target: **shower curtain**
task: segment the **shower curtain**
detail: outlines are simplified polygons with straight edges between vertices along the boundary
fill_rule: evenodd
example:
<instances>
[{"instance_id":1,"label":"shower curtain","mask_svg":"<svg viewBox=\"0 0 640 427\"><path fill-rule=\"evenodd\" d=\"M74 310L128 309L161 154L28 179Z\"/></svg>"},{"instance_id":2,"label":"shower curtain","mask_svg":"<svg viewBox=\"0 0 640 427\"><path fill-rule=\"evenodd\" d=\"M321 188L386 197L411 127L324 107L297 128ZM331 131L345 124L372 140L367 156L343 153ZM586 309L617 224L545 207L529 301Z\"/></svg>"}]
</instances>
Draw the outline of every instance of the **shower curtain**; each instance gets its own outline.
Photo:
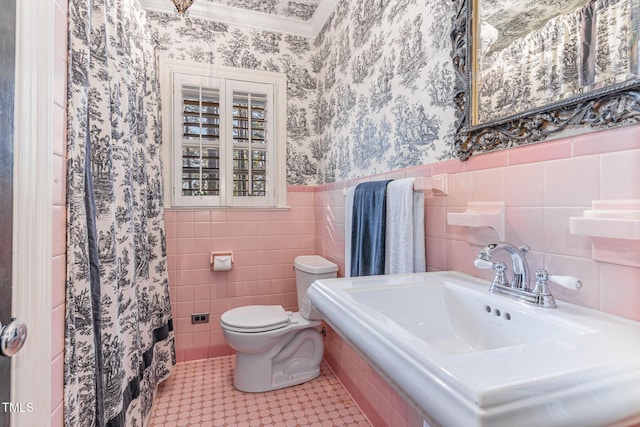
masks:
<instances>
[{"instance_id":1,"label":"shower curtain","mask_svg":"<svg viewBox=\"0 0 640 427\"><path fill-rule=\"evenodd\" d=\"M162 192L159 99L156 59L145 29L145 14L137 0L69 0L68 114L67 213L67 278L65 340L64 407L66 426L143 426L147 420L157 384L168 376L175 361L175 355L167 273Z\"/></svg>"}]
</instances>

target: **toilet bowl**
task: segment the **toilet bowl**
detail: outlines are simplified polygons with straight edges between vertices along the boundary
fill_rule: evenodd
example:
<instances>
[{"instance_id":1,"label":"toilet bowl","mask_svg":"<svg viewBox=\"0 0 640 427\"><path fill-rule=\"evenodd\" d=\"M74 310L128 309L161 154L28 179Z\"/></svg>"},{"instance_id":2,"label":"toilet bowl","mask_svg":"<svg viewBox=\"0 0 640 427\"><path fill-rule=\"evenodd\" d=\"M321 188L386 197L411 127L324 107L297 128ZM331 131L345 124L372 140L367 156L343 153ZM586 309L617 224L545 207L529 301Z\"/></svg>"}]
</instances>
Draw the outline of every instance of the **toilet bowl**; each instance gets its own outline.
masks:
<instances>
[{"instance_id":1,"label":"toilet bowl","mask_svg":"<svg viewBox=\"0 0 640 427\"><path fill-rule=\"evenodd\" d=\"M223 334L228 345L236 351L236 361L234 375L234 388L247 392L263 392L300 384L319 376L324 347L322 335L319 331L321 315L312 307L306 295L309 286L316 280L337 277L337 265L319 256L297 256L294 265L299 312L291 312L278 305L256 305L234 308L223 313L220 320Z\"/></svg>"}]
</instances>

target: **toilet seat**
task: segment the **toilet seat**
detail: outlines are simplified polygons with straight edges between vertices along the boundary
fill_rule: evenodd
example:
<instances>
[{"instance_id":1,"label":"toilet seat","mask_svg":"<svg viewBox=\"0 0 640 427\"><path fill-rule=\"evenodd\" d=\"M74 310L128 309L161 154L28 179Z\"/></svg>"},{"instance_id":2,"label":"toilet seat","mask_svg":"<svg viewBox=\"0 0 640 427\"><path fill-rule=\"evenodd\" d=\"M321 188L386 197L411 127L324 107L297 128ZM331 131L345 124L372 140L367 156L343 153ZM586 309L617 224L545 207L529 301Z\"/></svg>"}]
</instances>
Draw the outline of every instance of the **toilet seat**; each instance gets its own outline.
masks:
<instances>
[{"instance_id":1,"label":"toilet seat","mask_svg":"<svg viewBox=\"0 0 640 427\"><path fill-rule=\"evenodd\" d=\"M257 333L270 331L284 328L290 324L290 312L285 311L283 307L278 305L250 305L236 308L229 310L222 314L221 319L221 323L224 328L232 331L244 333Z\"/></svg>"}]
</instances>

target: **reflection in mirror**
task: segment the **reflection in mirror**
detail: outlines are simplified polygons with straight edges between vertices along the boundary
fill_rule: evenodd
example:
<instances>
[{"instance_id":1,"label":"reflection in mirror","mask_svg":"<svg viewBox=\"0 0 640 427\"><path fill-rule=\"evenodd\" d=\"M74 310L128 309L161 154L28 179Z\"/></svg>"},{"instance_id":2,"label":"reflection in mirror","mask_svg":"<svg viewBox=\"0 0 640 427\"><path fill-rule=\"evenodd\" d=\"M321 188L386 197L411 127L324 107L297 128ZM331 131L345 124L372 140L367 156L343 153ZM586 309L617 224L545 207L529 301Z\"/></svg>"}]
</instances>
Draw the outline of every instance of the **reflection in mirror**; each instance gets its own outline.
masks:
<instances>
[{"instance_id":1,"label":"reflection in mirror","mask_svg":"<svg viewBox=\"0 0 640 427\"><path fill-rule=\"evenodd\" d=\"M620 83L631 77L629 26L631 22L630 0L569 0L558 6L557 1L521 0L480 0L474 16L479 24L475 31L475 39L480 41L475 48L474 94L476 107L473 124L484 123L513 115L579 95L591 90Z\"/></svg>"},{"instance_id":2,"label":"reflection in mirror","mask_svg":"<svg viewBox=\"0 0 640 427\"><path fill-rule=\"evenodd\" d=\"M640 122L640 76L638 65L638 32L640 0L501 0L455 0L460 8L454 18L452 34L454 67L457 75L455 98L458 122L455 144L460 158L465 161L471 154L540 141L567 131L581 133L592 129Z\"/></svg>"}]
</instances>

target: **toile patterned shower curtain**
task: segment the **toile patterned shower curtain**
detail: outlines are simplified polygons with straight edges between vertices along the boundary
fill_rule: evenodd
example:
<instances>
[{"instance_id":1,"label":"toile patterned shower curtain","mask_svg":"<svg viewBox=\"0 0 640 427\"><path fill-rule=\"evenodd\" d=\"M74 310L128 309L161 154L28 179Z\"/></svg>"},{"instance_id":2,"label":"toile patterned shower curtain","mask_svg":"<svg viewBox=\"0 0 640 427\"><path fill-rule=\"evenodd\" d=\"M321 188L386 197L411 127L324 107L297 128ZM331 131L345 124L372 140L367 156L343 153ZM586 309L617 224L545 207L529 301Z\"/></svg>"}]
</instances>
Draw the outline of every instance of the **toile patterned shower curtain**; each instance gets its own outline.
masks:
<instances>
[{"instance_id":1,"label":"toile patterned shower curtain","mask_svg":"<svg viewBox=\"0 0 640 427\"><path fill-rule=\"evenodd\" d=\"M144 426L148 417L157 384L168 376L175 359L165 246L161 167L161 148L158 81L155 56L147 37L145 15L137 0L69 0L68 145L67 198L67 271L64 392L65 426Z\"/></svg>"}]
</instances>

